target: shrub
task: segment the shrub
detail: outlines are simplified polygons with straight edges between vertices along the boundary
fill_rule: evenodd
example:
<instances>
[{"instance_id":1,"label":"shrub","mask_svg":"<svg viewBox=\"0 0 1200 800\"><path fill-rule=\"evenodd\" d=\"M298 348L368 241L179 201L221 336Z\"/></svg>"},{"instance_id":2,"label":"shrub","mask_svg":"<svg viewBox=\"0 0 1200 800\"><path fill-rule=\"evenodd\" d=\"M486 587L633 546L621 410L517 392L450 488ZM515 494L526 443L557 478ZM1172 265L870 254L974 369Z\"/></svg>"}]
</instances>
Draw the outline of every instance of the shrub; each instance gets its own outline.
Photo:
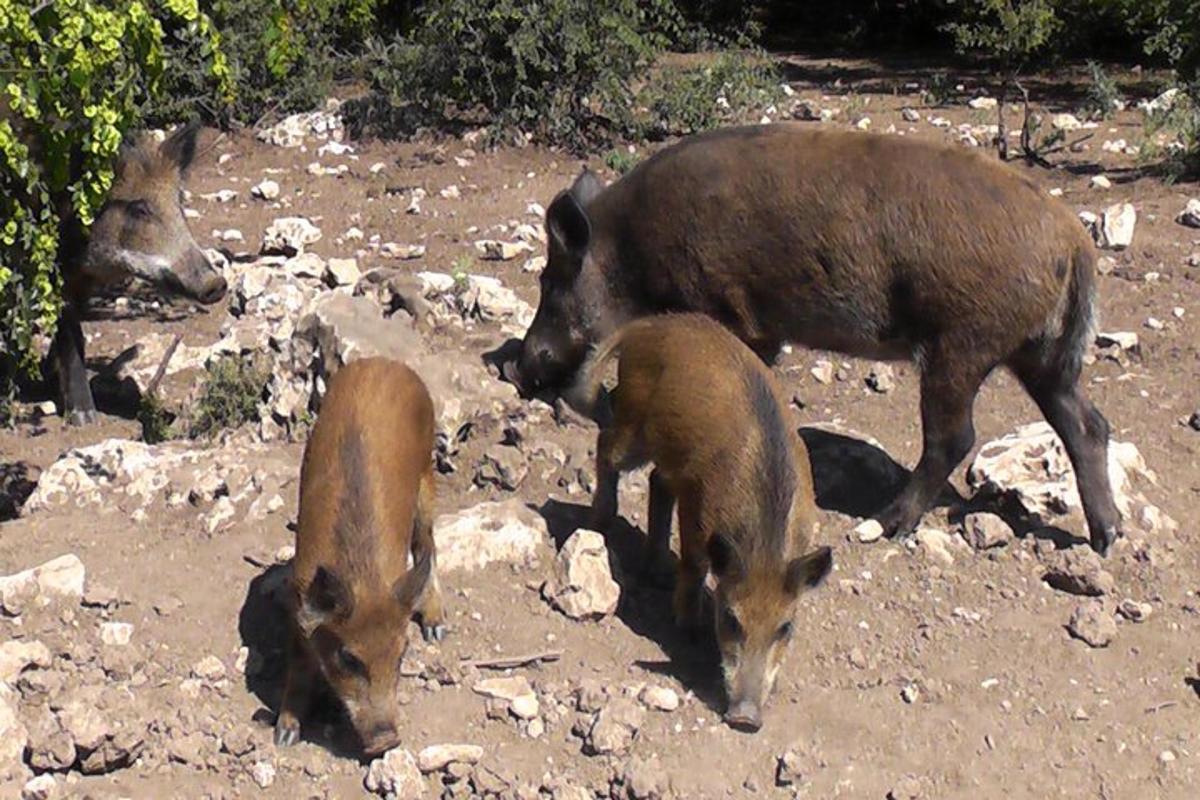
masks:
<instances>
[{"instance_id":1,"label":"shrub","mask_svg":"<svg viewBox=\"0 0 1200 800\"><path fill-rule=\"evenodd\" d=\"M258 407L271 372L256 359L245 359L235 356L224 356L211 363L207 368L207 374L189 431L189 437L211 436L223 429L234 428L258 418Z\"/></svg>"},{"instance_id":2,"label":"shrub","mask_svg":"<svg viewBox=\"0 0 1200 800\"><path fill-rule=\"evenodd\" d=\"M1120 108L1122 103L1121 93L1114 79L1110 77L1098 63L1089 60L1088 65L1090 77L1084 108L1088 116L1103 119L1107 118Z\"/></svg>"},{"instance_id":3,"label":"shrub","mask_svg":"<svg viewBox=\"0 0 1200 800\"><path fill-rule=\"evenodd\" d=\"M209 121L253 123L265 114L309 110L329 95L335 78L344 77L356 62L342 54L361 52L376 27L377 0L201 0L223 36L223 45L237 88L236 96L228 99L214 96L205 79L205 48L189 28L176 26L168 29L164 85L166 102L147 108L148 117L156 121L170 121L198 111Z\"/></svg>"},{"instance_id":4,"label":"shrub","mask_svg":"<svg viewBox=\"0 0 1200 800\"><path fill-rule=\"evenodd\" d=\"M606 166L615 172L619 175L624 175L636 166L640 162L640 157L636 152L632 152L628 149L624 147L614 147L605 154L603 160Z\"/></svg>"},{"instance_id":5,"label":"shrub","mask_svg":"<svg viewBox=\"0 0 1200 800\"><path fill-rule=\"evenodd\" d=\"M149 394L142 397L139 403L137 417L142 429L142 440L148 444L156 444L176 438L177 434L173 427L175 416L162 402L156 394Z\"/></svg>"},{"instance_id":6,"label":"shrub","mask_svg":"<svg viewBox=\"0 0 1200 800\"><path fill-rule=\"evenodd\" d=\"M18 368L29 371L37 361L37 341L53 332L60 306L59 243L69 225L73 236L90 224L111 186L113 165L124 133L135 123L138 105L158 91L163 71L163 25L143 0L60 0L32 5L22 0L0 0L0 122L0 363L0 378ZM220 93L230 91L230 75L220 50L220 40L195 0L163 0L152 7L163 21L190 26L207 44L207 74ZM7 379L0 394L10 395L13 381Z\"/></svg>"},{"instance_id":7,"label":"shrub","mask_svg":"<svg viewBox=\"0 0 1200 800\"><path fill-rule=\"evenodd\" d=\"M634 84L664 46L675 11L669 0L612 0L603 4L581 0L495 0L486 4L470 0L431 0L420 8L420 24L411 34L371 48L368 58L371 89L383 102L383 109L367 109L366 123L387 134L409 133L418 125L489 124L496 133L517 130L547 142L582 148L603 142L633 127Z\"/></svg>"},{"instance_id":8,"label":"shrub","mask_svg":"<svg viewBox=\"0 0 1200 800\"><path fill-rule=\"evenodd\" d=\"M781 78L776 67L766 58L734 52L726 52L718 55L712 63L702 66L664 68L651 79L637 99L648 109L649 119L641 123L643 131L650 136L686 134L708 129L737 120L746 107L767 105L778 98Z\"/></svg>"}]
</instances>

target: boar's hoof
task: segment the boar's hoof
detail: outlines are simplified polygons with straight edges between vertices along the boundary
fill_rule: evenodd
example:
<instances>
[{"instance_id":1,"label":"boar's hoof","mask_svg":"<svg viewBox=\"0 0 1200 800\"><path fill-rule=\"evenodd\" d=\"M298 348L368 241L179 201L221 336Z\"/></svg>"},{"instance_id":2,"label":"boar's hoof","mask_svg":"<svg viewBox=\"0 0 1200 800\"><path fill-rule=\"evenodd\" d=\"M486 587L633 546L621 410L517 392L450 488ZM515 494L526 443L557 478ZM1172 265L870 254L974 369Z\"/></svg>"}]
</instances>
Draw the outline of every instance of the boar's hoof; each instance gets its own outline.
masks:
<instances>
[{"instance_id":1,"label":"boar's hoof","mask_svg":"<svg viewBox=\"0 0 1200 800\"><path fill-rule=\"evenodd\" d=\"M422 634L426 642L440 642L445 639L447 631L446 626L441 624L429 625L421 625Z\"/></svg>"},{"instance_id":2,"label":"boar's hoof","mask_svg":"<svg viewBox=\"0 0 1200 800\"><path fill-rule=\"evenodd\" d=\"M1103 557L1107 556L1109 551L1112 546L1123 534L1116 526L1110 526L1097 533L1093 532L1091 536L1091 545L1093 550Z\"/></svg>"},{"instance_id":3,"label":"boar's hoof","mask_svg":"<svg viewBox=\"0 0 1200 800\"><path fill-rule=\"evenodd\" d=\"M68 412L66 416L66 423L71 426L80 427L90 425L97 422L97 412L93 409L84 410L76 409Z\"/></svg>"},{"instance_id":4,"label":"boar's hoof","mask_svg":"<svg viewBox=\"0 0 1200 800\"><path fill-rule=\"evenodd\" d=\"M277 721L274 733L274 742L277 747L290 747L298 743L300 736L300 726L298 720L281 716Z\"/></svg>"},{"instance_id":5,"label":"boar's hoof","mask_svg":"<svg viewBox=\"0 0 1200 800\"><path fill-rule=\"evenodd\" d=\"M902 540L913 534L920 517L920 513L913 515L901 504L895 503L885 509L876 516L887 538Z\"/></svg>"}]
</instances>

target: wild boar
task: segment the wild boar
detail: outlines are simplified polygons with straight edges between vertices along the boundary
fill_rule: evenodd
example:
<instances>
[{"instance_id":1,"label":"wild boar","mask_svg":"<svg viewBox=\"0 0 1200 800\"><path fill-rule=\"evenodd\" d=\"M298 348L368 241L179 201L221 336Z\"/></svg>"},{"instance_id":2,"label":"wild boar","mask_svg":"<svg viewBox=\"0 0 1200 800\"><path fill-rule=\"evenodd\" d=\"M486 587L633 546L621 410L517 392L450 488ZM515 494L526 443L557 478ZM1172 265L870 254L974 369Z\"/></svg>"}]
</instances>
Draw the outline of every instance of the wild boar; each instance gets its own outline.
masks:
<instances>
[{"instance_id":1,"label":"wild boar","mask_svg":"<svg viewBox=\"0 0 1200 800\"><path fill-rule=\"evenodd\" d=\"M526 390L562 390L590 347L632 318L667 311L696 311L718 319L769 363L787 341L871 359L913 359L921 372L922 455L906 487L877 517L890 535L909 533L973 445L972 405L983 380L1000 364L1012 370L1060 436L1076 472L1092 546L1103 555L1120 534L1120 516L1113 500L1106 459L1109 424L1080 388L1081 361L1091 339L1095 316L1095 247L1073 213L1011 168L972 151L909 138L812 129L794 123L724 129L694 136L655 154L607 189L587 171L547 209L548 253L537 314L524 340L514 379Z\"/></svg>"},{"instance_id":2,"label":"wild boar","mask_svg":"<svg viewBox=\"0 0 1200 800\"><path fill-rule=\"evenodd\" d=\"M172 295L181 295L207 305L217 302L226 294L226 281L196 244L183 214L181 183L194 159L199 126L191 125L178 130L158 146L147 141L123 146L116 165L114 182L107 198L87 231L67 203L62 209L60 264L63 280L64 304L46 364L46 373L57 385L61 409L68 424L79 425L95 421L96 411L85 366L82 321L90 297L98 287L131 278L141 279Z\"/></svg>"},{"instance_id":3,"label":"wild boar","mask_svg":"<svg viewBox=\"0 0 1200 800\"><path fill-rule=\"evenodd\" d=\"M597 474L592 525L603 531L617 512L619 473L653 461L644 566L650 570L669 561L671 518L677 501L680 537L680 555L674 595L675 615L681 625L693 631L700 627L705 582L709 569L717 580L713 605L728 701L725 719L731 726L750 731L760 729L764 705L793 634L793 618L799 595L823 581L833 565L829 546L808 551L817 520L810 465L804 443L786 423L778 391L769 369L741 342L711 318L695 314L654 316L627 324L597 348L584 365L567 398L580 412L597 415L597 397L606 362L618 358L618 382L611 395L611 420L605 419L597 442Z\"/></svg>"},{"instance_id":4,"label":"wild boar","mask_svg":"<svg viewBox=\"0 0 1200 800\"><path fill-rule=\"evenodd\" d=\"M292 628L285 688L275 730L275 742L282 747L296 742L310 706L315 678L323 680L340 700L366 754L381 752L398 744L399 666L408 646L408 622L416 613L426 639L440 640L444 634L442 600L435 569L436 554L432 533L434 419L432 402L424 383L406 366L383 358L355 360L335 374L306 447L301 469L300 508L291 586Z\"/></svg>"}]
</instances>

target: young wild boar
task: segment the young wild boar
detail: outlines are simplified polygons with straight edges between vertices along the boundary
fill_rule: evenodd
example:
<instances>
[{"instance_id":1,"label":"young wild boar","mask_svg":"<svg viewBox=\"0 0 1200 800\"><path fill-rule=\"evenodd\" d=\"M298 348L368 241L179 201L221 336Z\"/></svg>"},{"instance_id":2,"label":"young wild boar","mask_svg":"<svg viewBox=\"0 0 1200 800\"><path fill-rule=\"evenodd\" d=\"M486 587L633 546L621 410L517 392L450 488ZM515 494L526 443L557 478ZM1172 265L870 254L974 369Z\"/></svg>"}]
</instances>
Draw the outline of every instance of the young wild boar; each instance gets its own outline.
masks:
<instances>
[{"instance_id":1,"label":"young wild boar","mask_svg":"<svg viewBox=\"0 0 1200 800\"><path fill-rule=\"evenodd\" d=\"M207 305L219 301L226 293L226 281L197 246L183 214L181 182L194 159L199 126L183 127L157 146L147 141L123 146L116 165L113 185L105 202L87 231L66 201L60 204L60 267L62 272L64 304L46 364L47 376L56 382L63 414L70 425L92 423L97 416L85 366L83 334L81 324L90 297L98 287L132 278L144 280L169 294L182 295Z\"/></svg>"},{"instance_id":2,"label":"young wild boar","mask_svg":"<svg viewBox=\"0 0 1200 800\"><path fill-rule=\"evenodd\" d=\"M422 380L405 365L375 357L350 363L335 374L305 450L301 473L299 522L292 578L293 625L286 683L274 737L281 747L295 743L312 698L315 678L320 677L340 700L366 754L381 752L397 744L399 662L407 650L409 621L415 612L427 639L440 640L444 634L441 596L435 572L435 551L432 531L434 418L432 402Z\"/></svg>"},{"instance_id":3,"label":"young wild boar","mask_svg":"<svg viewBox=\"0 0 1200 800\"><path fill-rule=\"evenodd\" d=\"M894 136L814 130L795 123L720 130L695 136L657 153L606 189L586 171L547 211L549 246L537 313L524 341L515 379L527 391L567 386L590 346L632 318L665 311L697 311L719 320L768 362L786 341L873 359L914 359L921 370L922 455L905 489L878 517L890 534L910 533L954 469L973 447L972 405L983 380L1000 364L1011 368L1061 438L1075 470L1093 547L1103 554L1119 535L1120 517L1113 500L1106 462L1108 423L1079 387L1082 357L1090 342L1095 313L1094 246L1073 213L1006 165L964 149Z\"/></svg>"},{"instance_id":4,"label":"young wild boar","mask_svg":"<svg viewBox=\"0 0 1200 800\"><path fill-rule=\"evenodd\" d=\"M674 597L676 619L687 629L699 626L706 576L710 568L717 581L713 606L728 698L727 723L742 730L761 728L761 712L793 633L793 614L800 592L819 584L832 568L832 556L828 546L807 552L817 519L808 455L801 440L787 424L770 370L744 344L707 316L687 314L652 317L625 325L589 357L567 399L583 413L594 413L604 365L618 357L618 384L612 392L612 419L604 419L597 446L597 482L593 506L593 525L602 530L616 513L619 473L652 461L645 567L649 569L669 561L671 517L677 500L681 551Z\"/></svg>"}]
</instances>

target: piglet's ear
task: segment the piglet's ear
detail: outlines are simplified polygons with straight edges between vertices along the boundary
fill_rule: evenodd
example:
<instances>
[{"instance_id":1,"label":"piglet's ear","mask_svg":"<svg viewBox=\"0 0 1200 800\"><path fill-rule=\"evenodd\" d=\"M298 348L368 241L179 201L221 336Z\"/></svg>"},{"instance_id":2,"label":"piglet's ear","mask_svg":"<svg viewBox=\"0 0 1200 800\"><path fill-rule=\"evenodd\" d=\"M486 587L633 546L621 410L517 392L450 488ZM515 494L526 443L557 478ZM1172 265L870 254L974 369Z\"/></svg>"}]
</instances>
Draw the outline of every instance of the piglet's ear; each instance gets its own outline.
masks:
<instances>
[{"instance_id":1,"label":"piglet's ear","mask_svg":"<svg viewBox=\"0 0 1200 800\"><path fill-rule=\"evenodd\" d=\"M792 560L788 565L784 580L785 590L788 594L795 596L803 590L818 587L829 574L832 568L832 552L830 547L824 546L810 553Z\"/></svg>"},{"instance_id":2,"label":"piglet's ear","mask_svg":"<svg viewBox=\"0 0 1200 800\"><path fill-rule=\"evenodd\" d=\"M353 595L346 583L331 569L321 566L317 570L311 582L300 598L296 615L297 624L302 634L307 638L320 626L336 619L344 619L350 616L353 611L354 602Z\"/></svg>"}]
</instances>

